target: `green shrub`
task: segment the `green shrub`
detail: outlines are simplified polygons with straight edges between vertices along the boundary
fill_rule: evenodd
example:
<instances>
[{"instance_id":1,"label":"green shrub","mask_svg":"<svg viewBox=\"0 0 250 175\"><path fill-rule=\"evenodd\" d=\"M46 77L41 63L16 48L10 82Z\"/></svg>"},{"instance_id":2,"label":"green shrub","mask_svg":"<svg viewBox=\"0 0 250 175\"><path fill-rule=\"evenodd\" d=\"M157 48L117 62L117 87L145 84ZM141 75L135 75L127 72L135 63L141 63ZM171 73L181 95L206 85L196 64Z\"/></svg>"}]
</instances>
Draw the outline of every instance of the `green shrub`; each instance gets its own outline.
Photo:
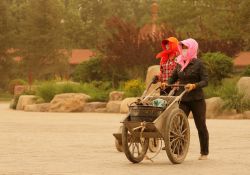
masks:
<instances>
[{"instance_id":1,"label":"green shrub","mask_svg":"<svg viewBox=\"0 0 250 175\"><path fill-rule=\"evenodd\" d=\"M20 85L25 85L28 83L21 79L13 79L15 80L11 80L9 83L8 88L10 93L13 94L14 94L14 90L15 86Z\"/></svg>"},{"instance_id":2,"label":"green shrub","mask_svg":"<svg viewBox=\"0 0 250 175\"><path fill-rule=\"evenodd\" d=\"M225 102L223 107L226 109L234 109L238 112L236 113L241 113L247 110L250 110L250 100L243 98L245 94L239 93L237 86L236 88L236 82L237 82L234 78L232 81L232 79L230 80L225 80L223 83L219 92L220 96L224 101Z\"/></svg>"},{"instance_id":3,"label":"green shrub","mask_svg":"<svg viewBox=\"0 0 250 175\"><path fill-rule=\"evenodd\" d=\"M202 59L203 59L207 68L208 73L210 82L213 84L217 85L220 84L222 79L228 77L229 77L233 70L233 63L231 58L219 52L211 53L210 52L202 55Z\"/></svg>"},{"instance_id":4,"label":"green shrub","mask_svg":"<svg viewBox=\"0 0 250 175\"><path fill-rule=\"evenodd\" d=\"M205 99L206 98L216 97L220 96L219 92L220 88L220 86L216 86L212 84L209 84L208 86L204 88Z\"/></svg>"},{"instance_id":5,"label":"green shrub","mask_svg":"<svg viewBox=\"0 0 250 175\"><path fill-rule=\"evenodd\" d=\"M250 65L244 70L243 75L244 76L250 76Z\"/></svg>"},{"instance_id":6,"label":"green shrub","mask_svg":"<svg viewBox=\"0 0 250 175\"><path fill-rule=\"evenodd\" d=\"M16 95L15 97L14 95L13 101L14 102L10 104L10 108L12 109L16 109L19 98L21 95Z\"/></svg>"},{"instance_id":7,"label":"green shrub","mask_svg":"<svg viewBox=\"0 0 250 175\"><path fill-rule=\"evenodd\" d=\"M55 95L63 93L84 93L92 97L90 101L107 101L109 93L111 90L110 85L111 87L111 83L105 82L97 82L80 84L70 83L63 83L57 84L54 82L45 82L38 86L38 89L37 87L36 92L37 96L41 97L45 102L49 102L53 99Z\"/></svg>"},{"instance_id":8,"label":"green shrub","mask_svg":"<svg viewBox=\"0 0 250 175\"><path fill-rule=\"evenodd\" d=\"M145 89L145 85L141 80L135 79L134 80L130 80L126 82L125 81L124 87L125 95L128 97L137 97L142 95Z\"/></svg>"},{"instance_id":9,"label":"green shrub","mask_svg":"<svg viewBox=\"0 0 250 175\"><path fill-rule=\"evenodd\" d=\"M110 79L106 72L103 68L102 65L102 61L100 58L96 57L97 58L91 58L91 59L80 64L76 67L72 75L74 81L79 82L86 82L99 81L107 79Z\"/></svg>"},{"instance_id":10,"label":"green shrub","mask_svg":"<svg viewBox=\"0 0 250 175\"><path fill-rule=\"evenodd\" d=\"M0 90L0 101L10 101L12 99L13 95L12 95L8 92Z\"/></svg>"},{"instance_id":11,"label":"green shrub","mask_svg":"<svg viewBox=\"0 0 250 175\"><path fill-rule=\"evenodd\" d=\"M45 102L50 102L57 93L58 95L58 84L57 86L55 82L45 82L43 83L37 87L36 91L36 95L42 98L42 100L43 98Z\"/></svg>"},{"instance_id":12,"label":"green shrub","mask_svg":"<svg viewBox=\"0 0 250 175\"><path fill-rule=\"evenodd\" d=\"M91 101L108 101L109 93L113 90L109 87L111 83L103 83L99 84L100 82L99 83L95 82L91 83L87 83L81 84L80 88L82 92L87 94L91 96L90 102Z\"/></svg>"}]
</instances>

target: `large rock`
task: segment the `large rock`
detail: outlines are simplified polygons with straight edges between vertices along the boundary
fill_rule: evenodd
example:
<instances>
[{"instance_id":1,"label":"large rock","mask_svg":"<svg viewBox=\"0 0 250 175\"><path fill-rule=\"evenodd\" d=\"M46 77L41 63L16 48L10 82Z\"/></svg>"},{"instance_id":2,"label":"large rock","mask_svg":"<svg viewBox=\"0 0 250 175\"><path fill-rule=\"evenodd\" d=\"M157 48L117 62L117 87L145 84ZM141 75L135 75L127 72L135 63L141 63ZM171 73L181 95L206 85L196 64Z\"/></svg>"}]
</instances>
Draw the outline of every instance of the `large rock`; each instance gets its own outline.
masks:
<instances>
[{"instance_id":1,"label":"large rock","mask_svg":"<svg viewBox=\"0 0 250 175\"><path fill-rule=\"evenodd\" d=\"M24 110L25 106L28 105L35 104L37 99L37 97L33 95L21 95L19 98L17 105L16 110Z\"/></svg>"},{"instance_id":2,"label":"large rock","mask_svg":"<svg viewBox=\"0 0 250 175\"><path fill-rule=\"evenodd\" d=\"M86 103L84 106L84 110L82 111L87 112L94 112L99 108L105 108L107 104L108 103L102 102L89 102L91 103Z\"/></svg>"},{"instance_id":3,"label":"large rock","mask_svg":"<svg viewBox=\"0 0 250 175\"><path fill-rule=\"evenodd\" d=\"M150 84L152 80L155 75L159 75L160 73L160 66L158 65L153 65L155 66L150 66L147 71L146 80L146 88L147 88L149 84ZM160 86L160 83L155 84L151 85L150 89L149 89L147 94L151 92L156 88Z\"/></svg>"},{"instance_id":4,"label":"large rock","mask_svg":"<svg viewBox=\"0 0 250 175\"><path fill-rule=\"evenodd\" d=\"M153 65L155 66L150 66L147 71L146 79L146 83L147 87L152 80L155 75L159 75L160 73L160 66L158 65Z\"/></svg>"},{"instance_id":5,"label":"large rock","mask_svg":"<svg viewBox=\"0 0 250 175\"><path fill-rule=\"evenodd\" d=\"M222 113L223 101L220 97L211 97L213 98L206 99L206 118L215 118Z\"/></svg>"},{"instance_id":6,"label":"large rock","mask_svg":"<svg viewBox=\"0 0 250 175\"><path fill-rule=\"evenodd\" d=\"M250 77L241 77L237 84L237 85L239 92L244 94L244 98L246 98L250 100Z\"/></svg>"},{"instance_id":7,"label":"large rock","mask_svg":"<svg viewBox=\"0 0 250 175\"><path fill-rule=\"evenodd\" d=\"M66 93L64 94L60 94L56 95L50 103L51 104L50 109L49 111L54 112L82 112L84 108L86 101L90 99L90 96L87 95L82 93Z\"/></svg>"},{"instance_id":8,"label":"large rock","mask_svg":"<svg viewBox=\"0 0 250 175\"><path fill-rule=\"evenodd\" d=\"M131 98L125 98L121 103L120 109L120 113L128 113L129 110L128 106L132 103L136 101L137 101L138 98L134 97L129 97Z\"/></svg>"},{"instance_id":9,"label":"large rock","mask_svg":"<svg viewBox=\"0 0 250 175\"><path fill-rule=\"evenodd\" d=\"M99 113L103 113L107 112L107 108L106 107L104 108L99 108L95 109L94 113L95 112Z\"/></svg>"},{"instance_id":10,"label":"large rock","mask_svg":"<svg viewBox=\"0 0 250 175\"><path fill-rule=\"evenodd\" d=\"M114 91L110 92L109 96L109 100L112 101L119 101L123 100L124 96L124 92L120 91Z\"/></svg>"},{"instance_id":11,"label":"large rock","mask_svg":"<svg viewBox=\"0 0 250 175\"><path fill-rule=\"evenodd\" d=\"M29 112L48 112L50 108L50 103L41 103L43 104L39 104L27 105L25 106L24 111Z\"/></svg>"},{"instance_id":12,"label":"large rock","mask_svg":"<svg viewBox=\"0 0 250 175\"><path fill-rule=\"evenodd\" d=\"M120 108L122 101L110 101L107 103L106 110L107 108L107 112L118 113L120 112Z\"/></svg>"}]
</instances>

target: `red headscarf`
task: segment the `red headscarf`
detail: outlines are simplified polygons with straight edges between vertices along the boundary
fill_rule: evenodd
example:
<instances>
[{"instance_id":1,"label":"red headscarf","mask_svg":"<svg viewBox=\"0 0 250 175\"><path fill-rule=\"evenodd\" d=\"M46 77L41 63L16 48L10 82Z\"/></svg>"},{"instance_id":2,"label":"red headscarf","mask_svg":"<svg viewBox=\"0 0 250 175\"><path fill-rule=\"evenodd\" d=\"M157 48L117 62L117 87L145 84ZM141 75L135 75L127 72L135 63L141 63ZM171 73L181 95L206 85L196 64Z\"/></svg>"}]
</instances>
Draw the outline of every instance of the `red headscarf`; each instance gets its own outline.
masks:
<instances>
[{"instance_id":1,"label":"red headscarf","mask_svg":"<svg viewBox=\"0 0 250 175\"><path fill-rule=\"evenodd\" d=\"M169 38L162 40L162 48L164 50L156 55L157 60L159 58L161 58L161 63L159 64L163 64L166 63L168 59L172 56L177 56L179 52L178 49L178 40L174 37L169 37ZM167 44L169 45L169 49L167 51L166 47L166 43Z\"/></svg>"}]
</instances>

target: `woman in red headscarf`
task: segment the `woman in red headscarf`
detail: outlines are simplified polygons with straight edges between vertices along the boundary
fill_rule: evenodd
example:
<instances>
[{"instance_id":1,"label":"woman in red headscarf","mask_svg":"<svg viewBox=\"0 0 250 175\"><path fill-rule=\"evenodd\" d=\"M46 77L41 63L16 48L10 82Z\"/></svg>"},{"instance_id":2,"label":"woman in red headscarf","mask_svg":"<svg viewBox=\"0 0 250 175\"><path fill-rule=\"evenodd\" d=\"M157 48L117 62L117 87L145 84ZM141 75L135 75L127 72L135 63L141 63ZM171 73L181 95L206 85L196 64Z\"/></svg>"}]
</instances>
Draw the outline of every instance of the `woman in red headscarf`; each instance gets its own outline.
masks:
<instances>
[{"instance_id":1,"label":"woman in red headscarf","mask_svg":"<svg viewBox=\"0 0 250 175\"><path fill-rule=\"evenodd\" d=\"M170 37L168 38L163 40L161 44L162 44L162 47L163 51L157 54L156 58L159 59L160 57L160 74L155 76L153 79L153 83L161 82L161 90L160 94L162 95L167 94L170 92L171 88L166 88L166 84L169 78L170 76L171 78L172 73L175 68L177 64L175 58L179 55L178 48L178 40L174 37Z\"/></svg>"}]
</instances>

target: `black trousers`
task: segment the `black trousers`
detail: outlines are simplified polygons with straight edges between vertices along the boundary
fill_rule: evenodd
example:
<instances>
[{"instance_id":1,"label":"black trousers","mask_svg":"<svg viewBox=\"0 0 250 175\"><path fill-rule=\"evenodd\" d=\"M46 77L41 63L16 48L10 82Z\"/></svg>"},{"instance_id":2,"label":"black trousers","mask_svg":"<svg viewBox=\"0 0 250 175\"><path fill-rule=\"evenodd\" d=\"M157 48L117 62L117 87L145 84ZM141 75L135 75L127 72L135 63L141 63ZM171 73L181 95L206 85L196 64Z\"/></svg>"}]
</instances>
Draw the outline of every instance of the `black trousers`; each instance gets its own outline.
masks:
<instances>
[{"instance_id":1,"label":"black trousers","mask_svg":"<svg viewBox=\"0 0 250 175\"><path fill-rule=\"evenodd\" d=\"M195 124L198 131L199 138L200 144L200 153L203 155L208 155L209 153L209 135L206 124L206 104L204 99L200 100L192 101L185 102L181 101L179 107L184 111L187 116L189 115L190 111L192 112Z\"/></svg>"},{"instance_id":2,"label":"black trousers","mask_svg":"<svg viewBox=\"0 0 250 175\"><path fill-rule=\"evenodd\" d=\"M172 89L171 87L167 87L164 89L160 89L160 95L168 95L169 93Z\"/></svg>"}]
</instances>

